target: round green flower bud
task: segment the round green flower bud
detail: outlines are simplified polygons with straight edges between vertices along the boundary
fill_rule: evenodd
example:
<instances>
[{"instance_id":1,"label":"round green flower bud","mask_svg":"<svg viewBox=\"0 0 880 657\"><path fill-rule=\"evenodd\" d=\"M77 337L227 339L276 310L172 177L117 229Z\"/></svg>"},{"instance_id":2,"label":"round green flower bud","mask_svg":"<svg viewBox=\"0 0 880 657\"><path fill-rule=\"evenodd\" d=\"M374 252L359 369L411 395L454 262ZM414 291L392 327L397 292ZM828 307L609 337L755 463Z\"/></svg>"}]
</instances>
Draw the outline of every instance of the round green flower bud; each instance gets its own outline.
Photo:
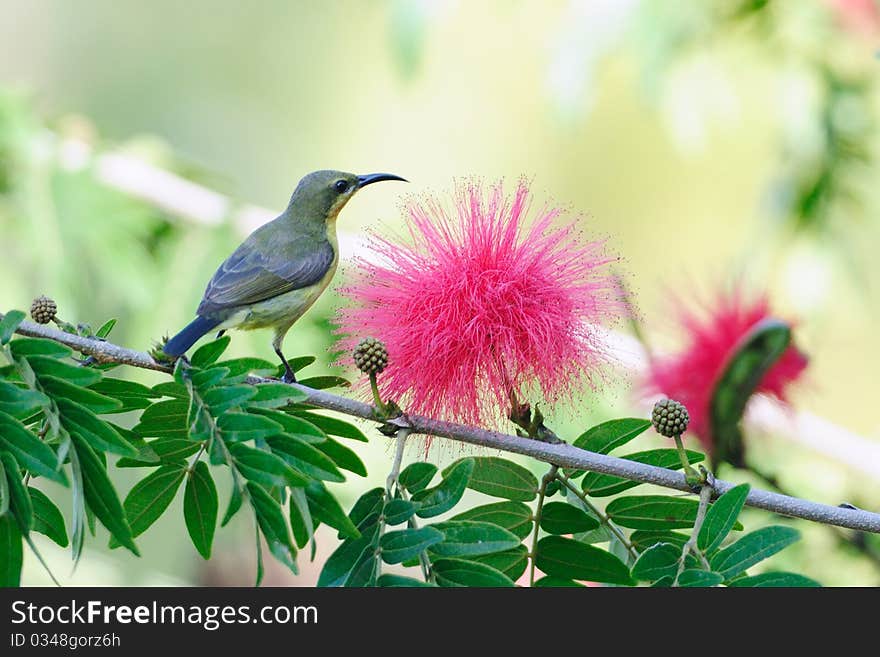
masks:
<instances>
[{"instance_id":1,"label":"round green flower bud","mask_svg":"<svg viewBox=\"0 0 880 657\"><path fill-rule=\"evenodd\" d=\"M365 338L358 343L353 353L353 357L356 365L359 370L367 374L377 374L382 372L388 364L388 353L384 343L374 338Z\"/></svg>"},{"instance_id":2,"label":"round green flower bud","mask_svg":"<svg viewBox=\"0 0 880 657\"><path fill-rule=\"evenodd\" d=\"M55 319L57 312L57 305L55 301L45 296L40 296L33 300L32 305L30 310L30 314L34 321L40 324L46 324Z\"/></svg>"},{"instance_id":3,"label":"round green flower bud","mask_svg":"<svg viewBox=\"0 0 880 657\"><path fill-rule=\"evenodd\" d=\"M674 400L667 399L656 402L653 409L651 421L656 431L662 435L668 437L672 437L683 434L687 428L689 420L689 416L686 407L682 404Z\"/></svg>"}]
</instances>

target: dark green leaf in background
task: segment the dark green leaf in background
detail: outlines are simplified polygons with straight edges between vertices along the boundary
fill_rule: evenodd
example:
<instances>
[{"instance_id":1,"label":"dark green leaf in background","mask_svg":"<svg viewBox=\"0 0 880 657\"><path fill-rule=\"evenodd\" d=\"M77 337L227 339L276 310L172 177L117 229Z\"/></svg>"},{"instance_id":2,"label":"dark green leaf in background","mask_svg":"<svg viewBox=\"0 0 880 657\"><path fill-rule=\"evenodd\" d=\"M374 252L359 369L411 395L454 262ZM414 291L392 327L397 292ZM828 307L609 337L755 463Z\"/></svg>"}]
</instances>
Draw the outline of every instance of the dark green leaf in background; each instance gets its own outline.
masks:
<instances>
[{"instance_id":1,"label":"dark green leaf in background","mask_svg":"<svg viewBox=\"0 0 880 657\"><path fill-rule=\"evenodd\" d=\"M197 461L193 469L188 473L184 496L184 517L188 532L195 547L205 560L210 558L213 539L217 521L218 507L218 498L215 485L207 465L202 461Z\"/></svg>"},{"instance_id":2,"label":"dark green leaf in background","mask_svg":"<svg viewBox=\"0 0 880 657\"><path fill-rule=\"evenodd\" d=\"M342 509L336 499L320 481L310 481L305 489L306 494L313 517L336 529L344 536L356 538L361 534Z\"/></svg>"},{"instance_id":3,"label":"dark green leaf in background","mask_svg":"<svg viewBox=\"0 0 880 657\"><path fill-rule=\"evenodd\" d=\"M14 457L8 452L0 452L0 458L5 474L9 499L9 510L18 523L22 534L26 535L33 527L34 522L33 507L28 490L23 483L18 465Z\"/></svg>"},{"instance_id":4,"label":"dark green leaf in background","mask_svg":"<svg viewBox=\"0 0 880 657\"><path fill-rule=\"evenodd\" d=\"M468 557L469 560L481 563L492 567L501 572L515 582L525 571L528 565L528 551L525 545L521 544L511 549L483 555Z\"/></svg>"},{"instance_id":5,"label":"dark green leaf in background","mask_svg":"<svg viewBox=\"0 0 880 657\"><path fill-rule=\"evenodd\" d=\"M600 497L614 495L634 487L641 485L641 482L629 480L611 475L594 472L588 472L582 482L583 492L589 496ZM676 449L661 448L634 453L620 457L632 461L669 469L680 470L682 466L680 457ZM703 454L690 450L686 450L689 463L693 464L701 461L705 458Z\"/></svg>"},{"instance_id":6,"label":"dark green leaf in background","mask_svg":"<svg viewBox=\"0 0 880 657\"><path fill-rule=\"evenodd\" d=\"M720 585L723 581L723 577L717 573L704 570L690 568L683 571L678 578L678 585L681 587L691 588L696 587L712 587Z\"/></svg>"},{"instance_id":7,"label":"dark green leaf in background","mask_svg":"<svg viewBox=\"0 0 880 657\"><path fill-rule=\"evenodd\" d=\"M433 517L449 510L460 500L468 484L469 479L474 468L474 459L468 458L457 462L446 470L446 474L440 483L435 487L425 490L413 495L413 501L418 503L417 515L424 518Z\"/></svg>"},{"instance_id":8,"label":"dark green leaf in background","mask_svg":"<svg viewBox=\"0 0 880 657\"><path fill-rule=\"evenodd\" d=\"M778 552L799 539L800 535L798 531L792 528L783 526L771 526L758 529L744 536L711 557L710 562L713 571L720 573L724 578L728 579Z\"/></svg>"},{"instance_id":9,"label":"dark green leaf in background","mask_svg":"<svg viewBox=\"0 0 880 657\"><path fill-rule=\"evenodd\" d=\"M48 445L40 440L17 420L6 413L0 412L0 449L8 450L16 459L21 466L37 476L42 476L67 486L67 478L63 471L59 469L58 457Z\"/></svg>"},{"instance_id":10,"label":"dark green leaf in background","mask_svg":"<svg viewBox=\"0 0 880 657\"><path fill-rule=\"evenodd\" d=\"M64 379L78 386L89 386L101 380L101 374L96 370L77 366L48 356L34 355L26 358L28 363L41 381L48 376Z\"/></svg>"},{"instance_id":11,"label":"dark green leaf in background","mask_svg":"<svg viewBox=\"0 0 880 657\"><path fill-rule=\"evenodd\" d=\"M531 531L533 527L533 518L531 509L522 502L508 501L493 503L472 508L454 516L451 520L467 520L488 522L503 528L509 531L521 539L526 537Z\"/></svg>"},{"instance_id":12,"label":"dark green leaf in background","mask_svg":"<svg viewBox=\"0 0 880 657\"><path fill-rule=\"evenodd\" d=\"M474 466L467 486L473 490L496 497L518 501L531 501L537 496L538 484L537 478L527 469L509 460L498 457L472 457L464 460L473 460ZM460 461L445 469L443 475L447 476Z\"/></svg>"},{"instance_id":13,"label":"dark green leaf in background","mask_svg":"<svg viewBox=\"0 0 880 657\"><path fill-rule=\"evenodd\" d=\"M131 529L132 537L136 537L148 529L165 511L175 496L186 473L185 468L181 465L166 465L158 468L135 485L128 494L123 504Z\"/></svg>"},{"instance_id":14,"label":"dark green leaf in background","mask_svg":"<svg viewBox=\"0 0 880 657\"><path fill-rule=\"evenodd\" d=\"M414 503L408 500L398 499L393 499L386 504L384 510L385 520L387 525L392 526L405 522L414 515L416 507Z\"/></svg>"},{"instance_id":15,"label":"dark green leaf in background","mask_svg":"<svg viewBox=\"0 0 880 657\"><path fill-rule=\"evenodd\" d=\"M511 587L516 586L512 580L497 569L482 563L462 559L449 558L432 561L432 570L439 585L445 587Z\"/></svg>"},{"instance_id":16,"label":"dark green leaf in background","mask_svg":"<svg viewBox=\"0 0 880 657\"><path fill-rule=\"evenodd\" d=\"M316 426L326 433L330 435L356 440L362 442L368 442L367 438L360 429L348 422L336 418L307 411L299 411L298 416Z\"/></svg>"},{"instance_id":17,"label":"dark green leaf in background","mask_svg":"<svg viewBox=\"0 0 880 657\"><path fill-rule=\"evenodd\" d=\"M0 587L19 587L23 560L22 536L15 520L10 514L0 515Z\"/></svg>"},{"instance_id":18,"label":"dark green leaf in background","mask_svg":"<svg viewBox=\"0 0 880 657\"><path fill-rule=\"evenodd\" d=\"M244 477L251 481L271 487L276 486L281 487L288 486L295 487L304 486L310 481L306 476L295 471L277 455L239 443L229 446L229 450L232 455L238 469Z\"/></svg>"},{"instance_id":19,"label":"dark green leaf in background","mask_svg":"<svg viewBox=\"0 0 880 657\"><path fill-rule=\"evenodd\" d=\"M131 532L121 503L107 475L105 466L89 445L75 433L71 436L81 470L84 490L85 501L96 516L118 542L139 557L139 553L132 537Z\"/></svg>"},{"instance_id":20,"label":"dark green leaf in background","mask_svg":"<svg viewBox=\"0 0 880 657\"><path fill-rule=\"evenodd\" d=\"M807 577L798 574L786 572L766 572L758 575L736 579L729 583L728 586L735 587L817 587L822 586L817 582Z\"/></svg>"},{"instance_id":21,"label":"dark green leaf in background","mask_svg":"<svg viewBox=\"0 0 880 657\"><path fill-rule=\"evenodd\" d=\"M501 527L488 522L472 521L450 521L435 523L432 527L442 532L444 538L430 549L431 554L440 557L470 557L494 553L512 549L520 544L520 539L515 535Z\"/></svg>"},{"instance_id":22,"label":"dark green leaf in background","mask_svg":"<svg viewBox=\"0 0 880 657\"><path fill-rule=\"evenodd\" d=\"M196 368L205 368L215 362L221 356L228 346L231 340L230 336L224 336L209 343L207 343L198 348L192 355L190 359L192 365Z\"/></svg>"},{"instance_id":23,"label":"dark green leaf in background","mask_svg":"<svg viewBox=\"0 0 880 657\"><path fill-rule=\"evenodd\" d=\"M632 575L635 579L645 581L656 581L668 576L674 577L677 572L679 561L682 555L682 549L675 545L667 543L659 543L645 550L640 556L632 568Z\"/></svg>"},{"instance_id":24,"label":"dark green leaf in background","mask_svg":"<svg viewBox=\"0 0 880 657\"><path fill-rule=\"evenodd\" d=\"M100 419L93 412L77 403L65 399L57 398L56 402L61 415L62 423L69 433L78 435L94 449L100 452L106 452L134 458L138 455L138 450L121 436L110 424Z\"/></svg>"},{"instance_id":25,"label":"dark green leaf in background","mask_svg":"<svg viewBox=\"0 0 880 657\"><path fill-rule=\"evenodd\" d=\"M391 564L396 564L417 556L426 549L439 543L444 540L444 533L435 528L430 526L417 529L404 529L385 533L380 540L381 555L384 562Z\"/></svg>"},{"instance_id":26,"label":"dark green leaf in background","mask_svg":"<svg viewBox=\"0 0 880 657\"><path fill-rule=\"evenodd\" d=\"M630 540L637 551L642 552L648 548L658 543L669 543L680 548L684 546L689 537L685 534L679 532L656 530L635 530L630 536Z\"/></svg>"},{"instance_id":27,"label":"dark green leaf in background","mask_svg":"<svg viewBox=\"0 0 880 657\"><path fill-rule=\"evenodd\" d=\"M416 462L407 466L400 474L398 480L399 484L405 489L412 494L422 491L428 486L438 469L436 465L424 462Z\"/></svg>"},{"instance_id":28,"label":"dark green leaf in background","mask_svg":"<svg viewBox=\"0 0 880 657\"><path fill-rule=\"evenodd\" d=\"M37 355L41 355L56 358L64 358L72 356L72 350L65 345L50 339L36 338L18 338L10 343L9 349L15 358Z\"/></svg>"},{"instance_id":29,"label":"dark green leaf in background","mask_svg":"<svg viewBox=\"0 0 880 657\"><path fill-rule=\"evenodd\" d=\"M267 443L272 451L297 471L313 478L334 482L342 482L346 479L339 471L331 459L314 446L288 435L277 435L267 438Z\"/></svg>"},{"instance_id":30,"label":"dark green leaf in background","mask_svg":"<svg viewBox=\"0 0 880 657\"><path fill-rule=\"evenodd\" d=\"M634 529L663 530L692 527L695 521L698 504L695 499L656 495L630 496L618 498L611 501L606 508L606 512L614 522L622 526Z\"/></svg>"},{"instance_id":31,"label":"dark green leaf in background","mask_svg":"<svg viewBox=\"0 0 880 657\"><path fill-rule=\"evenodd\" d=\"M41 385L44 391L57 400L62 398L78 404L94 413L111 413L120 411L124 406L121 402L111 397L103 395L92 388L85 388L53 376L44 376L41 380Z\"/></svg>"},{"instance_id":32,"label":"dark green leaf in background","mask_svg":"<svg viewBox=\"0 0 880 657\"><path fill-rule=\"evenodd\" d=\"M698 536L697 544L698 548L708 554L712 554L722 543L736 522L750 489L749 484L745 483L733 488L714 501L708 510Z\"/></svg>"},{"instance_id":33,"label":"dark green leaf in background","mask_svg":"<svg viewBox=\"0 0 880 657\"><path fill-rule=\"evenodd\" d=\"M552 534L572 534L589 531L600 527L599 521L573 505L565 502L550 502L544 504L540 522L541 528Z\"/></svg>"},{"instance_id":34,"label":"dark green leaf in background","mask_svg":"<svg viewBox=\"0 0 880 657\"><path fill-rule=\"evenodd\" d=\"M41 533L45 535L61 547L67 547L69 543L63 516L57 506L41 491L33 487L29 487L28 491L33 505L34 521L33 531Z\"/></svg>"},{"instance_id":35,"label":"dark green leaf in background","mask_svg":"<svg viewBox=\"0 0 880 657\"><path fill-rule=\"evenodd\" d=\"M296 557L296 549L292 543L285 518L281 507L269 494L264 488L252 482L248 482L247 487L252 505L255 511L259 526L273 555L293 572L297 574Z\"/></svg>"},{"instance_id":36,"label":"dark green leaf in background","mask_svg":"<svg viewBox=\"0 0 880 657\"><path fill-rule=\"evenodd\" d=\"M563 578L628 585L633 584L628 567L617 557L599 548L570 539L557 536L547 536L538 542L536 553L536 566L547 575L552 575Z\"/></svg>"},{"instance_id":37,"label":"dark green leaf in background","mask_svg":"<svg viewBox=\"0 0 880 657\"><path fill-rule=\"evenodd\" d=\"M314 446L334 461L339 468L349 471L360 476L367 476L367 471L365 466L355 452L339 442L329 437Z\"/></svg>"}]
</instances>

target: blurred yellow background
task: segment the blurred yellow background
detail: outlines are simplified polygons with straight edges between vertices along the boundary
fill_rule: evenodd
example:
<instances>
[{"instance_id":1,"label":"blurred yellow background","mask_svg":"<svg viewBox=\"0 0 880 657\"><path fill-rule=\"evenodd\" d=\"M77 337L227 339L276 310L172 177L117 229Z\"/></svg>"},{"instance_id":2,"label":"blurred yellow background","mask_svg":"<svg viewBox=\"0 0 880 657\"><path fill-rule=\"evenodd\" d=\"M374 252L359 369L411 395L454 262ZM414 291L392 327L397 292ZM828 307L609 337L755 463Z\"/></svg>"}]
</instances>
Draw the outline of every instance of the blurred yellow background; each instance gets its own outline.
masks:
<instances>
[{"instance_id":1,"label":"blurred yellow background","mask_svg":"<svg viewBox=\"0 0 880 657\"><path fill-rule=\"evenodd\" d=\"M770 294L779 314L797 320L796 338L811 357L808 380L795 404L877 444L880 299L877 136L880 27L873 2L819 1L669 3L645 0L455 1L224 2L0 1L0 216L5 258L0 259L0 309L25 308L41 292L57 298L64 319L100 325L107 317L119 317L113 340L139 350L189 321L212 271L242 237L234 223L200 224L101 185L94 166L74 167L59 145L73 139L99 153L123 153L246 203L281 211L300 176L319 168L394 172L411 180L407 193L449 189L455 177L530 178L539 205L549 199L583 214L583 226L621 255L648 334L660 346L676 344L667 295L702 296L736 275ZM71 583L250 583L254 574L247 522L218 531L217 558L204 565L187 540L178 508L139 538L143 559L92 544ZM846 500L871 508L880 507L880 485L793 442L753 436L754 453L799 494L833 504ZM878 570L840 550L825 530L801 526L806 540L776 561L831 584L877 584ZM349 235L399 226L400 187L379 185L349 204L338 225ZM573 438L593 420L637 412L636 380L622 379L584 411L557 410L552 422ZM328 293L286 339L288 354L317 353L316 372L331 369L327 321L341 300ZM371 445L354 445L371 472L368 482L351 475L342 495L350 502L387 475L386 439L371 432ZM268 333L234 334L230 354L272 358ZM39 544L65 577L68 555L49 542ZM458 446L440 446L429 458L446 462L460 453ZM333 549L335 538L323 528L317 564ZM314 583L317 573L301 554L302 583ZM25 581L43 581L43 573L30 559ZM119 487L127 491L138 472L120 472ZM292 581L279 570L275 582Z\"/></svg>"}]
</instances>

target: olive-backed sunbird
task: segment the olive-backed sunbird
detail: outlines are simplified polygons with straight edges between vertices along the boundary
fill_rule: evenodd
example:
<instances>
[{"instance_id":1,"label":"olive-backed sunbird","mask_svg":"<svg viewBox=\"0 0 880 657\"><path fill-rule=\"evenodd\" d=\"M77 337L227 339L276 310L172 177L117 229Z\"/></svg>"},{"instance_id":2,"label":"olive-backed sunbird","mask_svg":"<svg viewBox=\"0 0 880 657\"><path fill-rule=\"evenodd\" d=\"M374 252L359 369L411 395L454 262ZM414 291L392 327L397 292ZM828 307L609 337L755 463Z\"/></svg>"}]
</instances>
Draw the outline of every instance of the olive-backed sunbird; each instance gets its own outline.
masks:
<instances>
[{"instance_id":1,"label":"olive-backed sunbird","mask_svg":"<svg viewBox=\"0 0 880 657\"><path fill-rule=\"evenodd\" d=\"M327 287L336 270L338 262L338 243L336 233L336 222L339 212L358 190L374 182L406 179L386 173L360 175L323 169L307 175L299 182L286 209L277 218L255 230L219 267L208 284L194 320L168 341L162 350L170 357L181 357L199 338L214 330L274 328L273 348L285 367L284 382L295 382L295 376L281 349L282 341L294 322L304 314Z\"/></svg>"}]
</instances>

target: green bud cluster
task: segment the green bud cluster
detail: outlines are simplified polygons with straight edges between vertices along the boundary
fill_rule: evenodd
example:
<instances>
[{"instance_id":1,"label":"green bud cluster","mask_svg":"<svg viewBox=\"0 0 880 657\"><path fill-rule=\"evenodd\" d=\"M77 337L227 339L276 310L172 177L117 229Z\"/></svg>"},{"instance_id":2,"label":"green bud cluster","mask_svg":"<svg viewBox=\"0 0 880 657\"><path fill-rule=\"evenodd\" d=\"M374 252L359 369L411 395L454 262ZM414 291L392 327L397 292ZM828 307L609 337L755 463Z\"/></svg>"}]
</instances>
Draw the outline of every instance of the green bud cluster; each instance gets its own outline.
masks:
<instances>
[{"instance_id":1,"label":"green bud cluster","mask_svg":"<svg viewBox=\"0 0 880 657\"><path fill-rule=\"evenodd\" d=\"M665 399L657 402L654 406L652 414L652 423L656 431L662 435L668 437L672 437L683 434L686 430L688 425L689 419L688 411L684 405L676 401L669 399Z\"/></svg>"},{"instance_id":2,"label":"green bud cluster","mask_svg":"<svg viewBox=\"0 0 880 657\"><path fill-rule=\"evenodd\" d=\"M362 372L368 374L377 374L382 372L388 364L388 353L384 343L374 338L365 338L358 343L353 353L353 358L358 369Z\"/></svg>"}]
</instances>

